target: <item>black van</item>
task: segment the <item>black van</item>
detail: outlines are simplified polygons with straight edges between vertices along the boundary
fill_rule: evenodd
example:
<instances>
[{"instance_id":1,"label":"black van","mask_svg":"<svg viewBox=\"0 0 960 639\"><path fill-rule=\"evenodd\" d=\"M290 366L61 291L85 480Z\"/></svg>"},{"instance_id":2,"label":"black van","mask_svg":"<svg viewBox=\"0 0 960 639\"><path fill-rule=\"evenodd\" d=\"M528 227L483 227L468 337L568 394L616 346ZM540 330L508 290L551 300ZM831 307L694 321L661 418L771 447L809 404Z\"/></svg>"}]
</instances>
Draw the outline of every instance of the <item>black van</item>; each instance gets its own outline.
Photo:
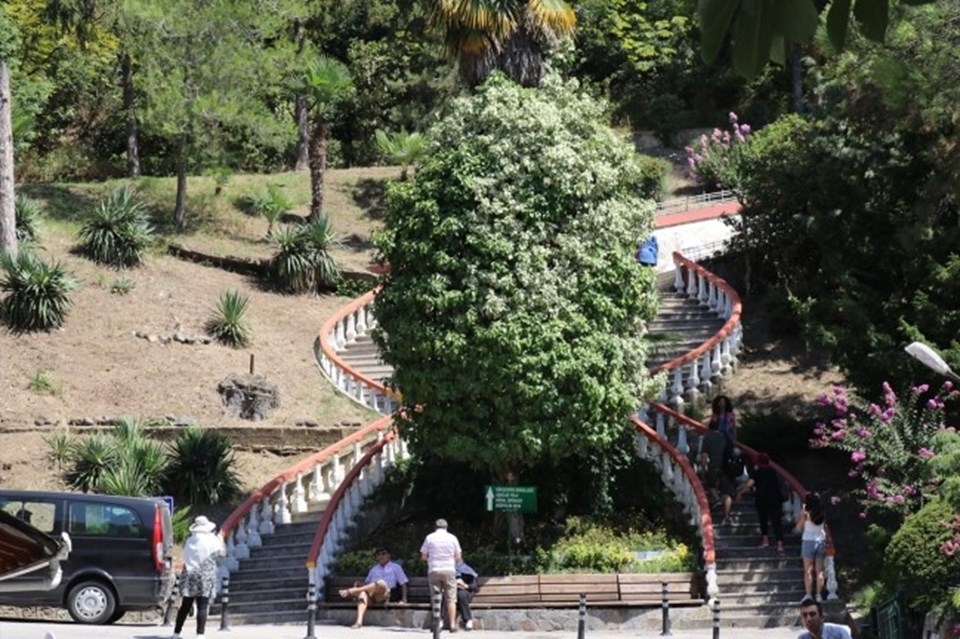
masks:
<instances>
[{"instance_id":1,"label":"black van","mask_svg":"<svg viewBox=\"0 0 960 639\"><path fill-rule=\"evenodd\" d=\"M75 493L0 490L0 509L55 537L67 532L73 545L69 555L61 565L63 573L59 587L46 591L0 592L0 605L46 605L66 608L76 622L88 624L114 623L128 610L159 608L169 596L174 580L171 552L173 541L171 514L163 499L141 498ZM21 578L10 579L11 585Z\"/></svg>"}]
</instances>

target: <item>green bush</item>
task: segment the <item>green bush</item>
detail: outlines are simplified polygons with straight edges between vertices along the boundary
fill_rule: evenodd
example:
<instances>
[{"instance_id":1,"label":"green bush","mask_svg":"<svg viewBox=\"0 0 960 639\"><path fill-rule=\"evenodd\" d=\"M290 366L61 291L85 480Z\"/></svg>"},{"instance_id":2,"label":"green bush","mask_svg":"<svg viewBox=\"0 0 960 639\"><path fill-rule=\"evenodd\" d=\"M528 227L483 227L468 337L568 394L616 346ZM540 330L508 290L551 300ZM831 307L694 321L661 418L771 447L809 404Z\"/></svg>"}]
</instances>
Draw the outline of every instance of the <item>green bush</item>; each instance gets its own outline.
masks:
<instances>
[{"instance_id":1,"label":"green bush","mask_svg":"<svg viewBox=\"0 0 960 639\"><path fill-rule=\"evenodd\" d=\"M16 233L18 242L35 242L39 241L40 235L39 221L40 217L40 208L38 202L22 195L17 194L15 202Z\"/></svg>"},{"instance_id":2,"label":"green bush","mask_svg":"<svg viewBox=\"0 0 960 639\"><path fill-rule=\"evenodd\" d=\"M54 329L62 325L72 304L68 294L76 285L59 263L48 264L39 259L32 251L22 249L15 257L7 253L0 256L0 265L3 271L3 277L0 281L0 290L8 294L0 303L0 319L16 332Z\"/></svg>"},{"instance_id":3,"label":"green bush","mask_svg":"<svg viewBox=\"0 0 960 639\"><path fill-rule=\"evenodd\" d=\"M671 167L670 163L666 160L649 156L639 155L638 162L640 169L640 195L645 198L661 200L666 188L666 179Z\"/></svg>"},{"instance_id":4,"label":"green bush","mask_svg":"<svg viewBox=\"0 0 960 639\"><path fill-rule=\"evenodd\" d=\"M121 275L113 280L110 286L110 291L112 294L125 295L132 291L136 286L135 281Z\"/></svg>"},{"instance_id":5,"label":"green bush","mask_svg":"<svg viewBox=\"0 0 960 639\"><path fill-rule=\"evenodd\" d=\"M276 248L271 264L271 271L275 285L282 291L290 293L316 292L334 287L341 272L329 250L340 244L340 237L333 231L332 224L327 216L320 216L316 221L281 228L272 238Z\"/></svg>"},{"instance_id":6,"label":"green bush","mask_svg":"<svg viewBox=\"0 0 960 639\"><path fill-rule=\"evenodd\" d=\"M146 496L159 494L162 490L162 481L165 475L168 458L163 445L145 436L142 422L127 417L116 420L109 434L96 434L73 443L69 440L59 441L55 439L48 442L52 454L64 459L67 466L66 481L71 487L86 492L135 496Z\"/></svg>"},{"instance_id":7,"label":"green bush","mask_svg":"<svg viewBox=\"0 0 960 639\"><path fill-rule=\"evenodd\" d=\"M957 568L957 558L945 555L940 549L940 545L952 537L952 531L944 524L953 518L953 509L944 501L939 499L929 503L916 513L907 517L900 529L896 532L887 546L884 557L883 578L891 590L901 589L905 593L908 606L918 612L925 612L941 608L949 603L952 590L960 586L960 572Z\"/></svg>"},{"instance_id":8,"label":"green bush","mask_svg":"<svg viewBox=\"0 0 960 639\"><path fill-rule=\"evenodd\" d=\"M539 553L538 563L543 572L679 572L693 570L695 566L694 558L686 545L669 539L664 531L631 531L620 533L609 527L587 522L578 518L571 518L567 525L567 533L548 551ZM640 559L634 554L642 551L663 551L663 554L647 559Z\"/></svg>"},{"instance_id":9,"label":"green bush","mask_svg":"<svg viewBox=\"0 0 960 639\"><path fill-rule=\"evenodd\" d=\"M103 200L88 217L79 233L82 251L97 262L121 268L139 265L143 259L143 253L154 237L154 232L144 208L134 197L128 187L122 187Z\"/></svg>"},{"instance_id":10,"label":"green bush","mask_svg":"<svg viewBox=\"0 0 960 639\"><path fill-rule=\"evenodd\" d=\"M244 347L249 343L252 331L244 317L248 303L248 298L236 290L229 290L222 293L220 299L218 307L214 315L206 324L206 330L212 337L224 344L237 348Z\"/></svg>"},{"instance_id":11,"label":"green bush","mask_svg":"<svg viewBox=\"0 0 960 639\"><path fill-rule=\"evenodd\" d=\"M249 198L249 206L256 214L261 215L267 220L268 224L267 237L272 236L275 223L279 220L281 216L290 211L294 206L294 202L284 194L280 185L271 182L264 193Z\"/></svg>"},{"instance_id":12,"label":"green bush","mask_svg":"<svg viewBox=\"0 0 960 639\"><path fill-rule=\"evenodd\" d=\"M240 488L239 480L234 469L235 458L230 440L221 433L192 426L181 432L171 445L170 451L171 459L167 468L166 487L171 494L191 504L218 504L229 500L239 494Z\"/></svg>"}]
</instances>

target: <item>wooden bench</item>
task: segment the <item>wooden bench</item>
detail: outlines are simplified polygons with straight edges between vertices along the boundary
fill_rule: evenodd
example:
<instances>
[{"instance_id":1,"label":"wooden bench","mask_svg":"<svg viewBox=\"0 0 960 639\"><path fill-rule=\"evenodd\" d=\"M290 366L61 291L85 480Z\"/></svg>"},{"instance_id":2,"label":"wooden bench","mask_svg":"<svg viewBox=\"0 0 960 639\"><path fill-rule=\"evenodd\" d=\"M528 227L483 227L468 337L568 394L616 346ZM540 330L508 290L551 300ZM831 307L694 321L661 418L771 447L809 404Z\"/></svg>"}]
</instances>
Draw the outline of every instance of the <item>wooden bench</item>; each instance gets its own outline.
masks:
<instances>
[{"instance_id":1,"label":"wooden bench","mask_svg":"<svg viewBox=\"0 0 960 639\"><path fill-rule=\"evenodd\" d=\"M580 593L587 594L587 606L646 607L659 606L662 602L662 583L667 582L670 605L700 605L703 600L696 575L689 573L669 573L647 574L622 573L618 574L554 574L480 577L470 606L478 609L550 607L554 608L578 606ZM326 579L326 608L354 607L355 601L339 598L338 590L353 586L356 581L362 581L362 576L333 576ZM408 586L408 607L419 609L430 607L429 586L425 577L411 577ZM398 605L390 602L387 606Z\"/></svg>"}]
</instances>

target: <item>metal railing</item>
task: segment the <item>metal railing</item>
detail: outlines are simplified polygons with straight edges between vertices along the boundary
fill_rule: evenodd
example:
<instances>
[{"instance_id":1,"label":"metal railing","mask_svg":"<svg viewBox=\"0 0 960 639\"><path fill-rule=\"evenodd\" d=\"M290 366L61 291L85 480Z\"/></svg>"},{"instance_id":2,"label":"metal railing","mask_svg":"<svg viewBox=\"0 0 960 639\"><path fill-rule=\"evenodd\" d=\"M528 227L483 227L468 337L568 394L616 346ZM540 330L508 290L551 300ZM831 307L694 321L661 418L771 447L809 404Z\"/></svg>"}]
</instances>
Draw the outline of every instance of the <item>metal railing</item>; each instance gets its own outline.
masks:
<instances>
[{"instance_id":1,"label":"metal railing","mask_svg":"<svg viewBox=\"0 0 960 639\"><path fill-rule=\"evenodd\" d=\"M657 203L656 210L657 216L683 212L720 204L737 201L736 193L727 189L713 192L700 194L699 195L668 199Z\"/></svg>"}]
</instances>

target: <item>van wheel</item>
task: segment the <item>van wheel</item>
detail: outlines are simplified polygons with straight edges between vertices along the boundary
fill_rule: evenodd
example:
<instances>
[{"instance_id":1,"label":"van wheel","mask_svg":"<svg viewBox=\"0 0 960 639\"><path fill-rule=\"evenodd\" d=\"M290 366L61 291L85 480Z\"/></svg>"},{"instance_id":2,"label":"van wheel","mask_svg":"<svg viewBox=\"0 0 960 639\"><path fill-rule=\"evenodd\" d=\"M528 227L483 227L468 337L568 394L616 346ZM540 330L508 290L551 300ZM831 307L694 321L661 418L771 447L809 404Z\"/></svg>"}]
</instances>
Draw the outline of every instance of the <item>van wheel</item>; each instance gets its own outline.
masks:
<instances>
[{"instance_id":1,"label":"van wheel","mask_svg":"<svg viewBox=\"0 0 960 639\"><path fill-rule=\"evenodd\" d=\"M70 615L76 622L86 624L101 624L108 623L115 613L116 605L116 599L110 587L99 581L83 581L72 587L67 598L67 608Z\"/></svg>"},{"instance_id":2,"label":"van wheel","mask_svg":"<svg viewBox=\"0 0 960 639\"><path fill-rule=\"evenodd\" d=\"M106 623L111 624L115 623L121 619L125 614L126 610L121 609L117 609Z\"/></svg>"}]
</instances>

